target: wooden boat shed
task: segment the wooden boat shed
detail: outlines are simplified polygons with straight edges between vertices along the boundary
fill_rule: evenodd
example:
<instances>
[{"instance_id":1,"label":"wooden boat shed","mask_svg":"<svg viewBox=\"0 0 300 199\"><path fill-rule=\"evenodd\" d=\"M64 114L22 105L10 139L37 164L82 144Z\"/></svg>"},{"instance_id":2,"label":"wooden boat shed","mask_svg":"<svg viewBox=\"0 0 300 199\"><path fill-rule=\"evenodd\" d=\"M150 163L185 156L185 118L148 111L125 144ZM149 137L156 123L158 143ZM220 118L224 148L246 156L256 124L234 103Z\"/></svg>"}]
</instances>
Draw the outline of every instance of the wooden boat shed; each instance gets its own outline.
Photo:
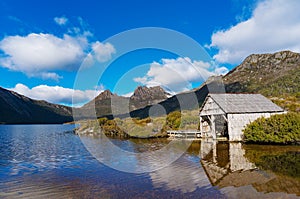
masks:
<instances>
[{"instance_id":1,"label":"wooden boat shed","mask_svg":"<svg viewBox=\"0 0 300 199\"><path fill-rule=\"evenodd\" d=\"M202 137L211 137L215 139L218 137L227 137L231 141L241 141L243 137L243 133L242 131L245 127L248 124L260 117L268 118L272 115L286 113L283 109L275 104L265 97L259 94L236 94L227 93L223 94L209 94L206 98L200 109L200 132Z\"/></svg>"}]
</instances>

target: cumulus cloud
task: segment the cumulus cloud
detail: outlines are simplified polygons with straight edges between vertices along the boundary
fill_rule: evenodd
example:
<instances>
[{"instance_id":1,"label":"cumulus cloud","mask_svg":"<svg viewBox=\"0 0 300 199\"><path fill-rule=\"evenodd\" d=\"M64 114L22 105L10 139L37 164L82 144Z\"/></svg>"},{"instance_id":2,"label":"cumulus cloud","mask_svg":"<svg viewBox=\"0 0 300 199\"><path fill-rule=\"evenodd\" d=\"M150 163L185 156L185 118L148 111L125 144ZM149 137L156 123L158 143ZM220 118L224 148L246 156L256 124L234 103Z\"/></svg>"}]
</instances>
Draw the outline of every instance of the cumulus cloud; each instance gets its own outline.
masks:
<instances>
[{"instance_id":1,"label":"cumulus cloud","mask_svg":"<svg viewBox=\"0 0 300 199\"><path fill-rule=\"evenodd\" d=\"M57 73L51 72L42 72L40 73L36 73L35 75L41 76L42 79L52 79L56 81L56 82L60 81L58 80L63 78L63 77L58 75Z\"/></svg>"},{"instance_id":2,"label":"cumulus cloud","mask_svg":"<svg viewBox=\"0 0 300 199\"><path fill-rule=\"evenodd\" d=\"M100 62L105 62L111 59L112 53L113 55L116 51L114 47L110 43L106 43L104 44L98 41L92 44L92 48L93 52L95 55L96 60Z\"/></svg>"},{"instance_id":3,"label":"cumulus cloud","mask_svg":"<svg viewBox=\"0 0 300 199\"><path fill-rule=\"evenodd\" d=\"M214 68L211 63L200 61L194 61L187 57L180 57L176 59L162 59L161 63L155 62L152 63L149 70L145 76L141 77L134 78L134 81L150 87L159 85L172 92L178 92L187 90L192 88L192 83L197 82L205 81L208 77L214 75L218 72L229 72L224 70L226 69L224 66L222 71L215 71L219 68Z\"/></svg>"},{"instance_id":4,"label":"cumulus cloud","mask_svg":"<svg viewBox=\"0 0 300 199\"><path fill-rule=\"evenodd\" d=\"M63 16L64 17L55 17L54 20L58 25L65 25L68 21L68 19L67 18Z\"/></svg>"},{"instance_id":5,"label":"cumulus cloud","mask_svg":"<svg viewBox=\"0 0 300 199\"><path fill-rule=\"evenodd\" d=\"M39 33L41 34L32 33L26 36L6 36L0 43L0 48L4 53L0 57L0 65L14 71L19 71L24 73L31 77L40 77L44 79L53 79L57 81L61 78L55 71L72 71L77 70L85 57L88 56L88 51L95 50L95 59L100 60L103 62L108 60L111 58L111 54L115 52L114 47L108 43L102 44L101 42L97 41L93 43L89 43L86 35L71 36L66 34L61 38L51 34L47 34Z\"/></svg>"},{"instance_id":6,"label":"cumulus cloud","mask_svg":"<svg viewBox=\"0 0 300 199\"><path fill-rule=\"evenodd\" d=\"M290 50L300 52L300 14L299 10L300 6L300 1L292 0L269 0L258 3L251 16L248 20L243 21L232 27L226 30L222 30L217 32L212 35L210 47L216 47L219 51L214 57L218 62L235 64L239 63L247 56L254 53L266 53L284 50Z\"/></svg>"},{"instance_id":7,"label":"cumulus cloud","mask_svg":"<svg viewBox=\"0 0 300 199\"><path fill-rule=\"evenodd\" d=\"M12 90L16 92L31 98L34 99L41 100L45 100L49 102L59 104L72 105L72 98L73 100L74 106L79 106L91 100L101 92L103 91L103 87L98 87L102 89L100 90L75 90L73 89L56 86L41 85L31 88L31 89L25 85L20 83L18 83L14 88L10 88L10 90Z\"/></svg>"}]
</instances>

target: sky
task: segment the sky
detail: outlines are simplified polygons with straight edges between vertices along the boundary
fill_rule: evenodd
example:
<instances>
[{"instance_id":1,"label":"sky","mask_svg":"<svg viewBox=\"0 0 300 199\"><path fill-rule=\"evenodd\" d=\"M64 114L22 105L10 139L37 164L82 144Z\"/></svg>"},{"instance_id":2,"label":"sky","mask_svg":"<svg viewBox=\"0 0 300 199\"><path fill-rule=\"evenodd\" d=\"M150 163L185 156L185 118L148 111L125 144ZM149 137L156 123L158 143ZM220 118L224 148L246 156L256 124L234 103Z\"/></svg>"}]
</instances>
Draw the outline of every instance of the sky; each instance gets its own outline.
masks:
<instances>
[{"instance_id":1,"label":"sky","mask_svg":"<svg viewBox=\"0 0 300 199\"><path fill-rule=\"evenodd\" d=\"M4 0L0 0L0 86L32 98L67 105L79 106L87 102L106 89L123 96L130 96L137 86L161 86L172 94L188 90L200 86L209 76L225 74L243 61L249 54L262 53L271 53L283 50L289 50L300 53L300 0L212 0L208 1L196 0L183 1L175 0L151 0L104 1L94 0L76 1Z\"/></svg>"}]
</instances>

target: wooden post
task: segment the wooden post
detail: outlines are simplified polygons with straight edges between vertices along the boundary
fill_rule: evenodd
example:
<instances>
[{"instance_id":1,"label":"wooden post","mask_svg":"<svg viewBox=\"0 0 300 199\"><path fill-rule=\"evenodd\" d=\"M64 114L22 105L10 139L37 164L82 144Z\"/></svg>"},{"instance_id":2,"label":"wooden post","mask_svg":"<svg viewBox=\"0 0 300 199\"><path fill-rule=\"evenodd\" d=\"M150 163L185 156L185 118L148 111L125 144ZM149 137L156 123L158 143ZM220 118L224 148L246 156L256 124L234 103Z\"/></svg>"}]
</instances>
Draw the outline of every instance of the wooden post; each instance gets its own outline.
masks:
<instances>
[{"instance_id":1,"label":"wooden post","mask_svg":"<svg viewBox=\"0 0 300 199\"><path fill-rule=\"evenodd\" d=\"M203 137L203 133L202 120L202 116L200 116L200 126L199 124L200 128L200 132L202 138Z\"/></svg>"},{"instance_id":2,"label":"wooden post","mask_svg":"<svg viewBox=\"0 0 300 199\"><path fill-rule=\"evenodd\" d=\"M213 140L212 143L213 148L212 146L213 149L213 163L217 163L217 144L216 140Z\"/></svg>"},{"instance_id":3,"label":"wooden post","mask_svg":"<svg viewBox=\"0 0 300 199\"><path fill-rule=\"evenodd\" d=\"M212 126L211 131L213 139L216 139L216 135L215 122L215 116L213 115L211 115L211 128Z\"/></svg>"}]
</instances>

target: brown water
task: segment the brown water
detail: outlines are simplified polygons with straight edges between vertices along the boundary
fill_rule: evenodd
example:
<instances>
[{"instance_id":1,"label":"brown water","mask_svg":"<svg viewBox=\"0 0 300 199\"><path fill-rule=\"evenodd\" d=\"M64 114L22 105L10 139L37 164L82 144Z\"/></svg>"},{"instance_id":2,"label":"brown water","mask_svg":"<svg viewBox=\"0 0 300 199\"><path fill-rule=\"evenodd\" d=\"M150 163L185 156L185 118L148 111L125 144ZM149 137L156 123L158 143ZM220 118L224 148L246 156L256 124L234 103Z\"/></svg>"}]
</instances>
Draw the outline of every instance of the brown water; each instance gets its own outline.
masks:
<instances>
[{"instance_id":1,"label":"brown water","mask_svg":"<svg viewBox=\"0 0 300 199\"><path fill-rule=\"evenodd\" d=\"M100 162L88 151L83 143L87 142L97 149L101 138L97 137L85 137L81 138L67 131L73 129L72 125L13 125L9 126L0 126L0 198L295 198L300 197L300 146L277 146L243 145L239 143L214 142L210 140L194 141L182 155L182 150L173 149L167 156L174 156L179 155L179 159L160 169L143 173L118 171ZM148 164L150 168L155 168L155 162L164 162L159 159L149 159L142 157L151 154L145 152L155 152L169 145L170 141L162 139L142 140L124 140L112 139L111 142L125 151L131 152L129 156L121 156L113 151L106 151L106 156L110 158L112 165L124 164L124 168L144 166Z\"/></svg>"}]
</instances>

